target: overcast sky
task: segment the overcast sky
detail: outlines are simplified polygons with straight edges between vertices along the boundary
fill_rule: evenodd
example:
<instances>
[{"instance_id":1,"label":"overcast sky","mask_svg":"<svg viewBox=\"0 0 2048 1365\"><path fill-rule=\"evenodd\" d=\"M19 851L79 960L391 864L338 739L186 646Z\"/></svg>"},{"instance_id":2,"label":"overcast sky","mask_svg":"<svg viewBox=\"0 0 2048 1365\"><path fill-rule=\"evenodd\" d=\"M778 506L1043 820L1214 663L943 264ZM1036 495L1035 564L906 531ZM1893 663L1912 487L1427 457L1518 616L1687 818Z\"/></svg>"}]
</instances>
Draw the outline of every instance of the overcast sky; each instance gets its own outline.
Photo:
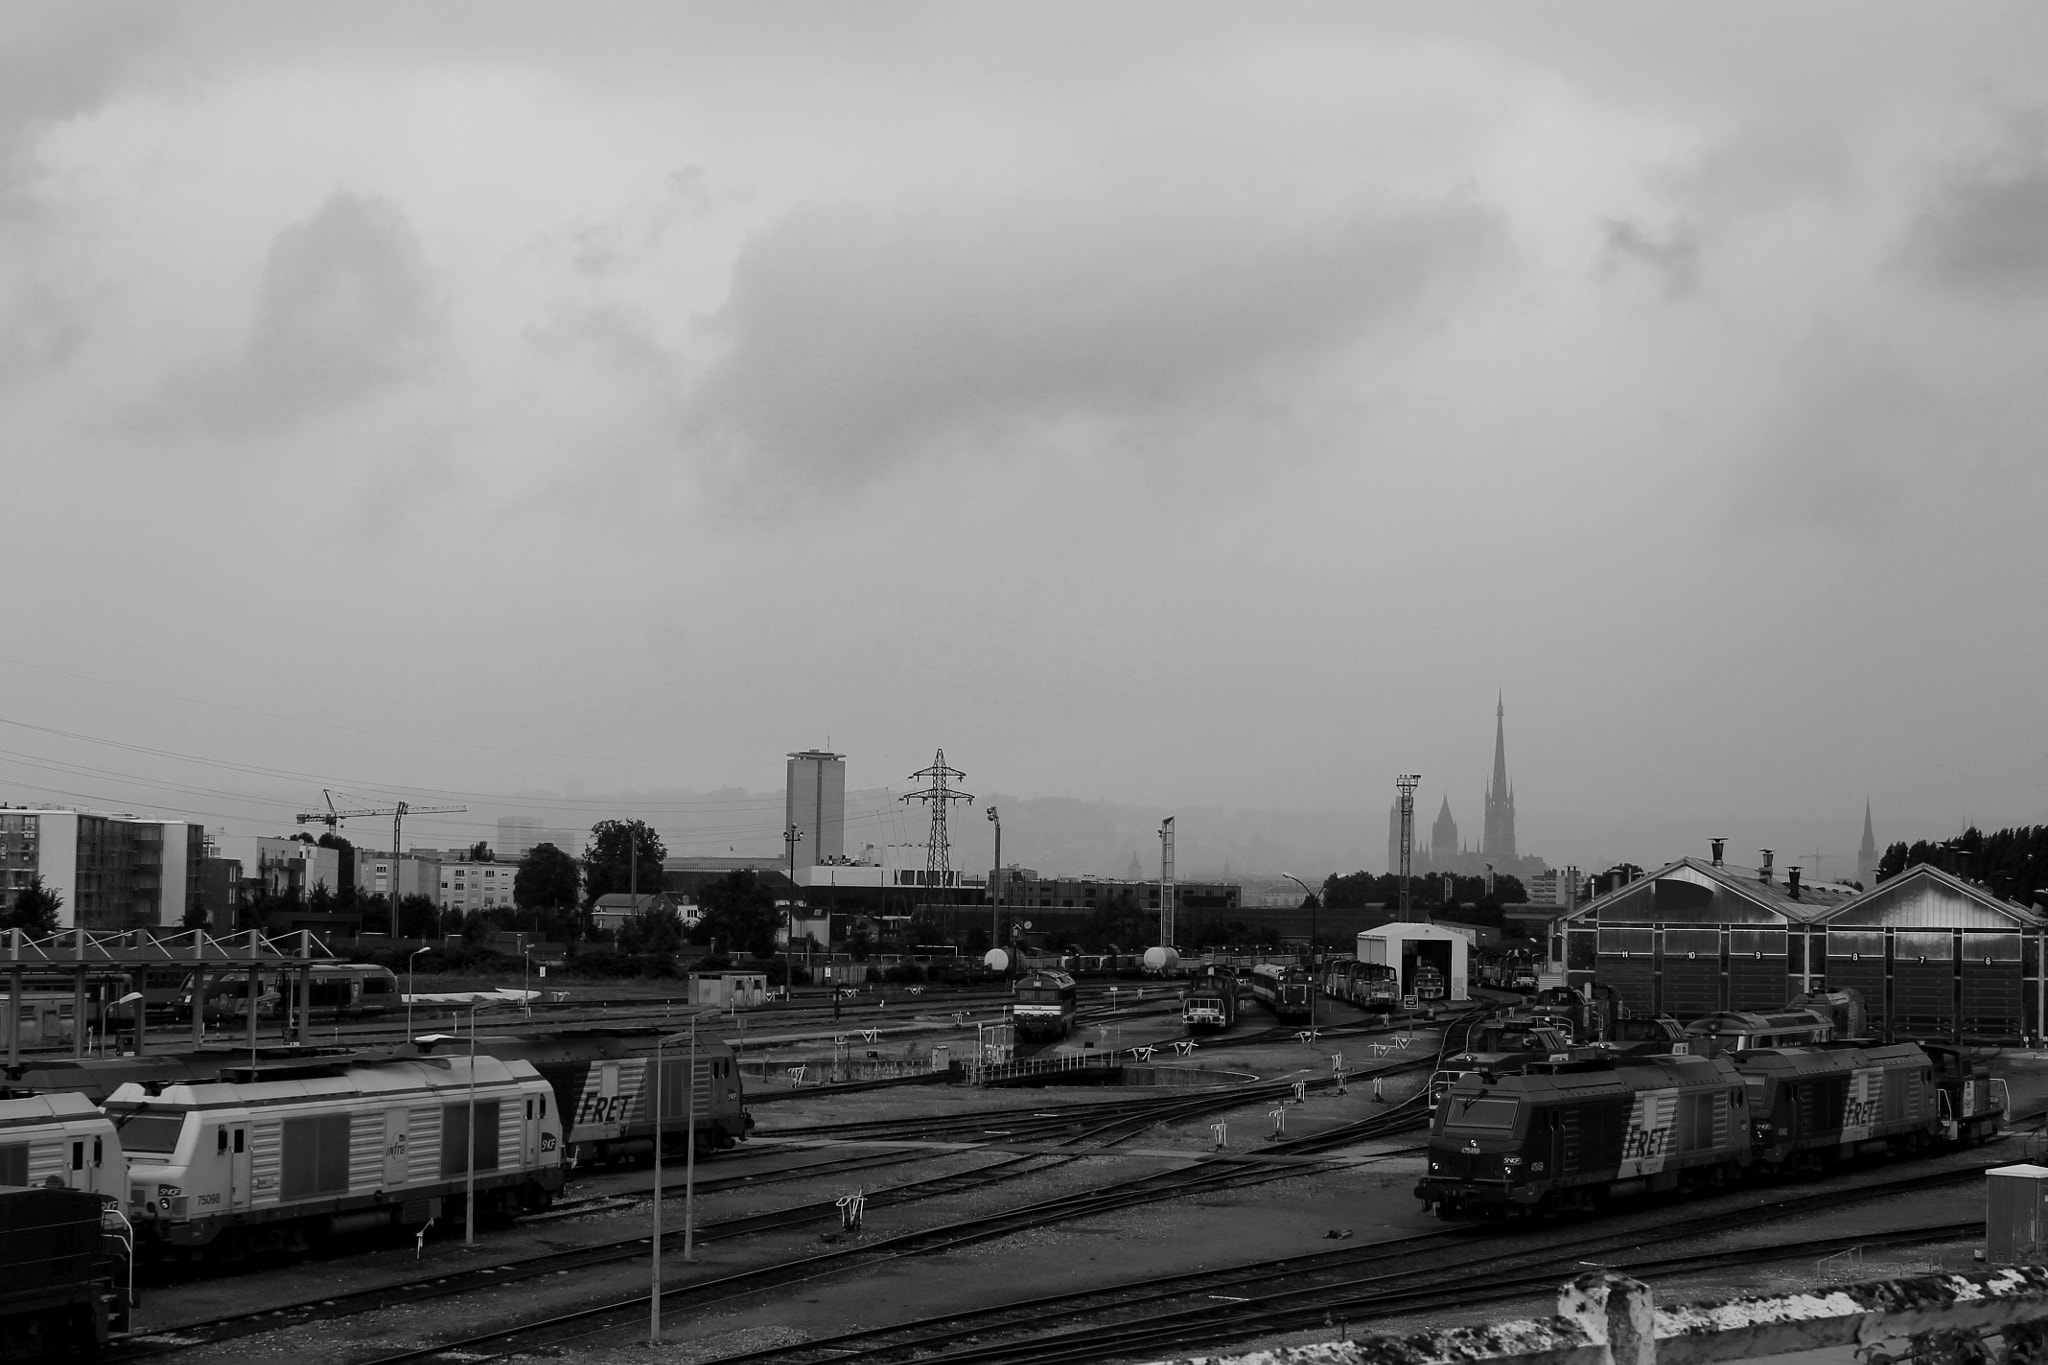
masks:
<instances>
[{"instance_id":1,"label":"overcast sky","mask_svg":"<svg viewBox=\"0 0 2048 1365\"><path fill-rule=\"evenodd\" d=\"M974 5L12 4L0 7L0 400L7 597L0 647L0 797L175 811L247 834L331 785L365 799L506 791L779 790L784 752L830 741L861 788L903 782L941 744L974 789L1183 805L1355 809L1375 849L1397 771L1416 770L1476 837L1500 690L1527 849L1574 857L1575 824L1644 814L1859 819L1867 795L1892 833L2048 820L2042 514L2048 489L2048 11L2037 5Z\"/></svg>"}]
</instances>

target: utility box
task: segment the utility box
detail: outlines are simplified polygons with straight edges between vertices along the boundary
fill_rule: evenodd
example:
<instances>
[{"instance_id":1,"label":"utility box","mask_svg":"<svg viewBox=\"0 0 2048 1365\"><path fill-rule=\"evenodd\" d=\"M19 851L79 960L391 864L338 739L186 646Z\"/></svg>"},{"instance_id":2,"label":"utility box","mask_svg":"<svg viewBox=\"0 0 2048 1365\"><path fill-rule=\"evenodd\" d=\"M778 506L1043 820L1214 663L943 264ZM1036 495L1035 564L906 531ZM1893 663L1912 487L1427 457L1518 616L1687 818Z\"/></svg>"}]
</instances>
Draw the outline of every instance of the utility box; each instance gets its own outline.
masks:
<instances>
[{"instance_id":1,"label":"utility box","mask_svg":"<svg viewBox=\"0 0 2048 1365\"><path fill-rule=\"evenodd\" d=\"M2048 1256L2048 1167L2032 1164L2018 1164L1988 1170L1986 1189L1986 1241L1985 1256L1987 1264L2037 1263Z\"/></svg>"}]
</instances>

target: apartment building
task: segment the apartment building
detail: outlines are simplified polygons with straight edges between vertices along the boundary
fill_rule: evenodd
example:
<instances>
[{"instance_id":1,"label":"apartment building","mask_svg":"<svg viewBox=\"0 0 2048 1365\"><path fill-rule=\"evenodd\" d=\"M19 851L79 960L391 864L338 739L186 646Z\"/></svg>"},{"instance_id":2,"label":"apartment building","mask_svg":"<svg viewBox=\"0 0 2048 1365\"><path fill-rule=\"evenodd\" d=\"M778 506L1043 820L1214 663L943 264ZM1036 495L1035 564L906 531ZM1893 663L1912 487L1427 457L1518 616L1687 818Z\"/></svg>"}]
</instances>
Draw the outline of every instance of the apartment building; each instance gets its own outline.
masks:
<instances>
[{"instance_id":1,"label":"apartment building","mask_svg":"<svg viewBox=\"0 0 2048 1365\"><path fill-rule=\"evenodd\" d=\"M199 903L201 875L206 849L203 825L188 822L58 808L0 806L0 898L8 902L36 878L60 897L59 927L101 930L180 926L188 910Z\"/></svg>"}]
</instances>

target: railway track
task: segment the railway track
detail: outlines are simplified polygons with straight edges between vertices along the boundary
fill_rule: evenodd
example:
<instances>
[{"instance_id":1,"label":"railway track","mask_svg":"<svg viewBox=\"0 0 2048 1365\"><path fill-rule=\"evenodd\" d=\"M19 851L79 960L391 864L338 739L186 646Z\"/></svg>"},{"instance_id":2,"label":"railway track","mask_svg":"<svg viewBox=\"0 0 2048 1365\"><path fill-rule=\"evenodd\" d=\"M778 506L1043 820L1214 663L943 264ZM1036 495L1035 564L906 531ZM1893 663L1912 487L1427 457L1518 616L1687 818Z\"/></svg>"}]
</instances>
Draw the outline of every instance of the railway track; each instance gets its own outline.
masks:
<instances>
[{"instance_id":1,"label":"railway track","mask_svg":"<svg viewBox=\"0 0 2048 1365\"><path fill-rule=\"evenodd\" d=\"M1594 1256L1619 1269L1666 1274L1755 1261L1761 1254L1753 1247L1661 1258L1642 1255L1645 1248L1979 1178L1982 1167L1908 1178L1870 1189L1790 1198L1657 1225L1541 1239L1486 1226L1417 1235L1350 1250L1245 1267L1169 1275L1076 1293L1041 1296L986 1309L850 1333L724 1358L720 1365L811 1365L915 1359L985 1365L1014 1361L1081 1362L1200 1349L1330 1322L1520 1298L1545 1292ZM1780 1243L1775 1254L1801 1256L1882 1242L1883 1234ZM1973 1222L1894 1232L1892 1240L1946 1240L1971 1234L1983 1225ZM1056 1333L1043 1330L1048 1320L1070 1325Z\"/></svg>"},{"instance_id":2,"label":"railway track","mask_svg":"<svg viewBox=\"0 0 2048 1365\"><path fill-rule=\"evenodd\" d=\"M991 1215L881 1239L669 1291L664 1297L723 1298L825 1274L874 1260L944 1250L1055 1222L1230 1184L1252 1184L1304 1174L1304 1166L1262 1164L1263 1156L1304 1153L1362 1140L1380 1130L1401 1131L1427 1119L1417 1103L1323 1135L1270 1145L1255 1155L1204 1161L1190 1169L1139 1177L1112 1186L1035 1202ZM640 1258L648 1254L650 1239L632 1237L574 1249L517 1258L424 1279L179 1325L137 1336L106 1353L109 1361L139 1360L309 1321L358 1315ZM866 1196L869 1208L884 1208L975 1190L1084 1159L1158 1124L1211 1113L1220 1096L1205 1094L1162 1103L1106 1106L1119 1112L1093 1115L1098 1122L1075 1133L1066 1114L1056 1115L1058 1145L1076 1150L1013 1155L983 1167L873 1191ZM827 1200L700 1225L694 1236L706 1242L793 1228L839 1218L837 1201ZM1433 1059L1413 1059L1396 1064L1405 1071L1433 1065ZM666 1234L663 1247L680 1249L682 1233ZM1244 1100L1234 1089L1227 1096L1235 1104Z\"/></svg>"}]
</instances>

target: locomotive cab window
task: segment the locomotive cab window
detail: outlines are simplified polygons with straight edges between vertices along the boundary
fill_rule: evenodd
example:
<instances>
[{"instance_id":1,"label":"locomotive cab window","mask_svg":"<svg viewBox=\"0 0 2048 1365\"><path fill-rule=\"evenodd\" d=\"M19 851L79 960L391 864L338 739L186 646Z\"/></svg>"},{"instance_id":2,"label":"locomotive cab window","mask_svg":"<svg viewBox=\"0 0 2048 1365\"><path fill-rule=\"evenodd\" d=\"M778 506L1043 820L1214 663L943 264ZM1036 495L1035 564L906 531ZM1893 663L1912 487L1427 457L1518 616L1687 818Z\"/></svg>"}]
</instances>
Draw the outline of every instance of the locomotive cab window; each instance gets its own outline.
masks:
<instances>
[{"instance_id":1,"label":"locomotive cab window","mask_svg":"<svg viewBox=\"0 0 2048 1365\"><path fill-rule=\"evenodd\" d=\"M136 1115L117 1121L117 1130L126 1150L165 1154L175 1153L184 1122L183 1116L159 1115Z\"/></svg>"},{"instance_id":2,"label":"locomotive cab window","mask_svg":"<svg viewBox=\"0 0 2048 1365\"><path fill-rule=\"evenodd\" d=\"M1504 1133L1514 1129L1520 1105L1518 1100L1484 1097L1471 1100L1453 1100L1445 1106L1446 1118L1445 1128L1449 1130L1468 1130Z\"/></svg>"},{"instance_id":3,"label":"locomotive cab window","mask_svg":"<svg viewBox=\"0 0 2048 1365\"><path fill-rule=\"evenodd\" d=\"M80 1171L84 1169L84 1143L81 1139L71 1143L71 1170Z\"/></svg>"},{"instance_id":4,"label":"locomotive cab window","mask_svg":"<svg viewBox=\"0 0 2048 1365\"><path fill-rule=\"evenodd\" d=\"M228 1131L223 1128L216 1131L217 1144L216 1149L218 1155L225 1155L228 1151Z\"/></svg>"}]
</instances>

